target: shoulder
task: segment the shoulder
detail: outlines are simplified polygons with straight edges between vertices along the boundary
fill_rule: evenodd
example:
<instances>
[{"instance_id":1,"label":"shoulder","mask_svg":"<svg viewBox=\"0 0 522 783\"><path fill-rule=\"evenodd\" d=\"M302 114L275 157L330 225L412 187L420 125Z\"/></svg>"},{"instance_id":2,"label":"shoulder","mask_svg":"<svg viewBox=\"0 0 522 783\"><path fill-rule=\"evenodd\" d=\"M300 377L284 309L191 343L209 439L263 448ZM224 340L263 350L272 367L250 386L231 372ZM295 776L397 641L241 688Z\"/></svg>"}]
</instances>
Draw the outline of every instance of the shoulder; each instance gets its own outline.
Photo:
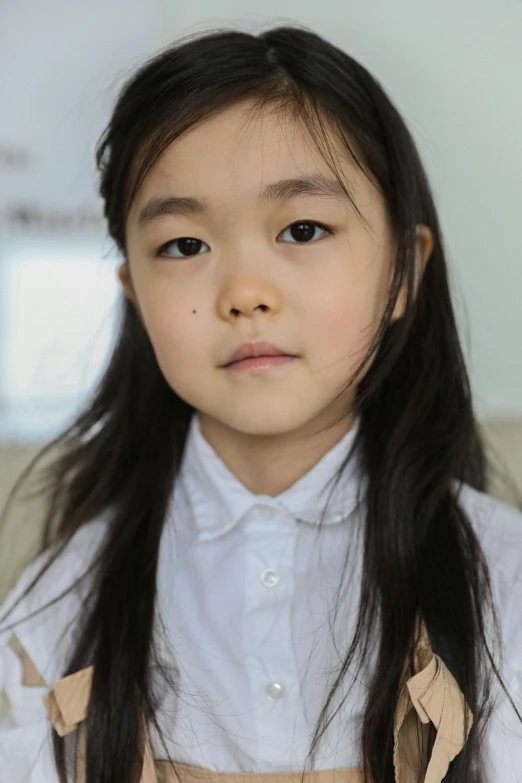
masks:
<instances>
[{"instance_id":1,"label":"shoulder","mask_svg":"<svg viewBox=\"0 0 522 783\"><path fill-rule=\"evenodd\" d=\"M504 643L510 660L522 671L522 512L503 501L473 488L466 484L458 484L458 502L470 521L482 548L489 571L493 593L502 629Z\"/></svg>"},{"instance_id":2,"label":"shoulder","mask_svg":"<svg viewBox=\"0 0 522 783\"><path fill-rule=\"evenodd\" d=\"M488 494L475 489L462 482L458 487L457 499L460 506L466 513L481 544L491 569L497 577L509 583L522 582L522 512L507 503Z\"/></svg>"},{"instance_id":3,"label":"shoulder","mask_svg":"<svg viewBox=\"0 0 522 783\"><path fill-rule=\"evenodd\" d=\"M47 683L51 684L61 677L61 671L70 646L75 621L80 615L89 587L89 576L80 579L90 568L107 530L107 520L100 518L83 525L74 535L26 595L23 595L48 561L56 554L57 549L54 545L34 559L23 571L17 582L8 594L0 608L0 644L7 644L12 634L16 636Z\"/></svg>"}]
</instances>

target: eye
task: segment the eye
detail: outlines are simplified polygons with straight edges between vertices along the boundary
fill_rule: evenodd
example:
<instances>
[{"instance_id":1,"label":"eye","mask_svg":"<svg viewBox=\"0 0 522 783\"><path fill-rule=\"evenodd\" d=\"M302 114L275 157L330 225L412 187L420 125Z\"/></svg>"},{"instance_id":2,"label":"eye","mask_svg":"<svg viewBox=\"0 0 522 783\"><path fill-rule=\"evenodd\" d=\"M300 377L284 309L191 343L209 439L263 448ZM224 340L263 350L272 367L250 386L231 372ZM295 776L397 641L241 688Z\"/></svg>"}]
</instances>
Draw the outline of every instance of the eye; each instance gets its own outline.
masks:
<instances>
[{"instance_id":1,"label":"eye","mask_svg":"<svg viewBox=\"0 0 522 783\"><path fill-rule=\"evenodd\" d=\"M296 244L308 244L313 236L316 228L318 228L327 234L333 235L334 233L333 229L325 225L312 220L306 220L293 223L282 232L283 235L286 231L291 231Z\"/></svg>"},{"instance_id":2,"label":"eye","mask_svg":"<svg viewBox=\"0 0 522 783\"><path fill-rule=\"evenodd\" d=\"M156 255L160 257L167 248L173 245L177 245L182 255L175 255L170 257L184 258L197 255L201 245L207 244L200 240L190 237L184 237L169 241L160 247Z\"/></svg>"},{"instance_id":3,"label":"eye","mask_svg":"<svg viewBox=\"0 0 522 783\"><path fill-rule=\"evenodd\" d=\"M325 233L332 235L335 233L333 229L325 225L313 220L296 221L282 231L280 236L290 230L295 241L289 243L298 244L310 244L310 240L313 239L316 228ZM197 255L202 245L209 246L200 240L192 237L184 237L173 240L171 240L161 246L156 255L161 256L166 249L173 245L177 245L178 249L181 254L175 254L169 257L185 258ZM318 241L316 237L313 241Z\"/></svg>"}]
</instances>

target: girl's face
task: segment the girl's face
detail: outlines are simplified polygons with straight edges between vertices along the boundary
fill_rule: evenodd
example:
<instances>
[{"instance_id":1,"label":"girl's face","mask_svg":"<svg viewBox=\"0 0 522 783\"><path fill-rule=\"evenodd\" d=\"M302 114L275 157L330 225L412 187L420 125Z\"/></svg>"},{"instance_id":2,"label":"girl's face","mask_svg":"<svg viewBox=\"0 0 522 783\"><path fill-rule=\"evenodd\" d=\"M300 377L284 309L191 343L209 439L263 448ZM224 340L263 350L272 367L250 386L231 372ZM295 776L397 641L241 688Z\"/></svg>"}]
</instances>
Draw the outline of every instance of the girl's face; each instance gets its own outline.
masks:
<instances>
[{"instance_id":1,"label":"girl's face","mask_svg":"<svg viewBox=\"0 0 522 783\"><path fill-rule=\"evenodd\" d=\"M130 209L126 229L128 259L118 272L126 295L135 302L166 381L177 394L200 412L204 432L225 429L246 435L281 435L328 423L338 412L351 410L355 392L329 407L319 422L318 411L328 404L346 383L365 354L386 303L392 270L392 243L382 196L338 145L345 182L370 225L366 228L343 193L305 192L305 187L275 189L275 183L302 178L336 182L320 155L295 124L271 111L245 125L247 102L222 112L174 141L150 170ZM299 358L268 370L234 371L223 367L236 347L251 341L266 341ZM162 210L151 209L152 200L183 199L163 206ZM260 192L272 185L272 193L260 200ZM149 220L140 220L141 211L148 208ZM195 209L194 199L205 203L205 209ZM352 423L349 417L342 426L346 432Z\"/></svg>"}]
</instances>

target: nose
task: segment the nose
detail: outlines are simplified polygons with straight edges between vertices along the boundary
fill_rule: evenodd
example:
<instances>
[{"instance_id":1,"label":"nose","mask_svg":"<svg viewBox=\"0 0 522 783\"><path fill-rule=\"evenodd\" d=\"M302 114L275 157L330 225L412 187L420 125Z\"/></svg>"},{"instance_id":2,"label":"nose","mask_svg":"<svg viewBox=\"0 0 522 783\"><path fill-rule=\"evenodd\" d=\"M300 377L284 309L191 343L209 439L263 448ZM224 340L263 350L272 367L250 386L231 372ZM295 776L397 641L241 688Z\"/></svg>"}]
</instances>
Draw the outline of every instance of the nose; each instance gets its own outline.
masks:
<instances>
[{"instance_id":1,"label":"nose","mask_svg":"<svg viewBox=\"0 0 522 783\"><path fill-rule=\"evenodd\" d=\"M235 320L239 314L249 318L257 317L260 312L275 315L282 309L282 295L280 291L272 282L262 278L249 276L230 280L220 293L218 304L219 316L227 320Z\"/></svg>"}]
</instances>

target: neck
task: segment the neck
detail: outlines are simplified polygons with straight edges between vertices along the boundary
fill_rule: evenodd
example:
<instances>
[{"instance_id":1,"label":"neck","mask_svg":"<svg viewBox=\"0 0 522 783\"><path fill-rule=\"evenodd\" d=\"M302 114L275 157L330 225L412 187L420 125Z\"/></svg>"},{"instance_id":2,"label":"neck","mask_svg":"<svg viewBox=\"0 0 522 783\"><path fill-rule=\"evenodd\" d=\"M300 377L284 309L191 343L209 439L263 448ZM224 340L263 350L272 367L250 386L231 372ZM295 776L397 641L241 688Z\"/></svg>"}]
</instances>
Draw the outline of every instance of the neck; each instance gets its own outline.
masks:
<instances>
[{"instance_id":1,"label":"neck","mask_svg":"<svg viewBox=\"0 0 522 783\"><path fill-rule=\"evenodd\" d=\"M199 413L202 434L226 466L249 491L257 495L277 496L292 486L303 476L332 448L336 445L353 426L355 415L350 414L333 426L329 426L325 423L319 424L316 420L308 422L298 429L274 434L251 434L239 431L205 414Z\"/></svg>"}]
</instances>

